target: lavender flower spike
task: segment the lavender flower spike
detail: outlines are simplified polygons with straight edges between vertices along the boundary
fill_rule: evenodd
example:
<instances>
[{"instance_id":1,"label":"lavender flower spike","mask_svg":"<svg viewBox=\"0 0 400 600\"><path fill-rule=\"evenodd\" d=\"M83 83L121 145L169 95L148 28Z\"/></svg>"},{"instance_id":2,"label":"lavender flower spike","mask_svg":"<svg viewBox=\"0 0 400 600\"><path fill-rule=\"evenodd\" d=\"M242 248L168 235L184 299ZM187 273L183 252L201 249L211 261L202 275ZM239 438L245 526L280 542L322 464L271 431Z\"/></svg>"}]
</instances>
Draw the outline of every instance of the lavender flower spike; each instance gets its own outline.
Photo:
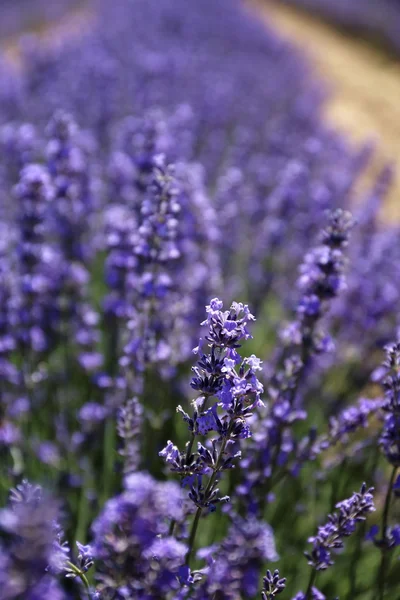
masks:
<instances>
[{"instance_id":1,"label":"lavender flower spike","mask_svg":"<svg viewBox=\"0 0 400 600\"><path fill-rule=\"evenodd\" d=\"M193 352L199 356L197 364L192 370L194 374L190 386L200 394L193 402L193 416L187 415L180 406L178 409L188 426L191 436L183 453L170 441L160 454L173 471L180 473L183 485L191 485L189 497L197 507L188 543L189 548L185 559L188 566L193 551L197 528L203 511L211 512L215 510L217 503L229 500L228 496L220 496L218 486L219 476L222 471L234 468L235 463L241 456L236 443L251 436L251 432L246 421L251 415L254 407L262 405L260 396L263 388L256 375L256 371L260 370L260 362L254 355L243 359L238 352L241 340L248 340L251 336L248 326L250 321L255 320L247 305L235 302L231 305L230 310L223 310L223 302L214 297L206 308L208 318L201 324L208 327L208 332ZM196 437L206 435L211 431L217 434L212 440L197 444L197 452L192 453ZM210 407L210 401L216 398Z\"/></svg>"},{"instance_id":2,"label":"lavender flower spike","mask_svg":"<svg viewBox=\"0 0 400 600\"><path fill-rule=\"evenodd\" d=\"M364 482L359 493L354 493L351 497L337 504L336 507L339 508L339 512L328 516L328 522L324 525L319 527L317 535L308 539L313 545L312 552L304 554L308 559L308 563L317 571L324 570L333 564L331 556L331 550L343 548L343 538L352 534L355 530L355 523L366 520L366 515L370 512L375 511L372 492L374 488L367 488Z\"/></svg>"},{"instance_id":3,"label":"lavender flower spike","mask_svg":"<svg viewBox=\"0 0 400 600\"><path fill-rule=\"evenodd\" d=\"M11 490L9 505L0 511L0 536L7 535L7 560L1 561L0 572L0 580L5 582L1 589L1 597L10 600L23 597L28 599L53 597L59 600L64 600L64 595L52 577L64 569L67 559L68 548L60 543L57 534L59 527L57 523L59 515L59 508L56 502L44 495L40 486L33 485L24 480L20 485ZM45 595L43 591L51 589L49 596ZM0 544L0 555L1 559L3 549Z\"/></svg>"},{"instance_id":4,"label":"lavender flower spike","mask_svg":"<svg viewBox=\"0 0 400 600\"><path fill-rule=\"evenodd\" d=\"M305 257L303 263L300 267L300 276L296 284L302 294L297 306L297 320L291 324L283 334L290 342L301 346L301 356L303 363L306 363L312 353L326 352L332 345L331 339L318 330L319 321L328 308L330 301L338 295L346 286L344 273L347 261L343 251L348 243L350 232L354 224L353 218L349 212L339 209L329 212L329 223L322 232L320 238L320 244L312 249Z\"/></svg>"}]
</instances>

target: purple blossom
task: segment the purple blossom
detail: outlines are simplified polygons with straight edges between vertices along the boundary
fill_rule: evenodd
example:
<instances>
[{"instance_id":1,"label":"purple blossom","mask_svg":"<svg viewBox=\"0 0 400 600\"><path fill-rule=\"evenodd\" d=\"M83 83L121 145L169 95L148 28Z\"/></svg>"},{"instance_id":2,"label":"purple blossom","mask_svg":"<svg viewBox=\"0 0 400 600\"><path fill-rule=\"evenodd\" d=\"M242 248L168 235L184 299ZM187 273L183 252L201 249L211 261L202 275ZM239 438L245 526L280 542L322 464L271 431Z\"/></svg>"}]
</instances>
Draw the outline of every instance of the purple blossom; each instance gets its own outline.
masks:
<instances>
[{"instance_id":1,"label":"purple blossom","mask_svg":"<svg viewBox=\"0 0 400 600\"><path fill-rule=\"evenodd\" d=\"M331 549L343 549L343 538L347 537L355 531L356 523L365 520L368 513L375 510L372 493L373 488L368 489L364 483L359 493L354 493L350 498L338 503L335 508L339 508L339 512L328 516L328 522L324 525L319 527L317 536L308 538L313 545L312 552L305 553L309 563L316 571L328 569L333 563L331 556Z\"/></svg>"},{"instance_id":2,"label":"purple blossom","mask_svg":"<svg viewBox=\"0 0 400 600\"><path fill-rule=\"evenodd\" d=\"M267 574L263 579L263 590L261 596L263 600L271 600L281 593L285 589L286 579L284 578L280 578L279 570L275 570L272 574L270 570L267 570Z\"/></svg>"},{"instance_id":3,"label":"purple blossom","mask_svg":"<svg viewBox=\"0 0 400 600\"><path fill-rule=\"evenodd\" d=\"M54 592L56 598L63 598L61 591L48 573L58 572L62 569L66 559L65 553L57 541L56 534L58 527L59 507L53 500L45 496L40 486L33 485L24 480L16 488L11 490L9 505L0 511L0 530L2 534L6 533L8 537L7 551L8 558L1 568L7 575L6 587L4 592L6 600L11 600L22 595L27 598L40 598L39 591L50 590Z\"/></svg>"},{"instance_id":4,"label":"purple blossom","mask_svg":"<svg viewBox=\"0 0 400 600\"><path fill-rule=\"evenodd\" d=\"M98 567L97 573L98 589L102 598L140 597L140 593L150 595L160 593L165 595L178 588L178 570L186 551L185 545L168 535L168 526L166 519L173 517L179 519L183 517L183 498L178 487L171 483L166 484L157 482L149 475L142 473L136 473L128 476L126 480L126 489L122 494L108 501L93 526L94 538L93 551ZM117 561L119 565L118 573L114 568ZM135 577L131 578L134 571Z\"/></svg>"},{"instance_id":5,"label":"purple blossom","mask_svg":"<svg viewBox=\"0 0 400 600\"><path fill-rule=\"evenodd\" d=\"M224 598L245 597L253 597L257 592L259 584L259 571L264 561L276 561L278 557L276 552L274 537L270 525L252 518L242 518L235 516L226 537L221 544L206 549L202 549L200 554L203 558L207 555L212 557L207 573L207 578L199 587L197 598L211 597L218 590L223 590Z\"/></svg>"}]
</instances>

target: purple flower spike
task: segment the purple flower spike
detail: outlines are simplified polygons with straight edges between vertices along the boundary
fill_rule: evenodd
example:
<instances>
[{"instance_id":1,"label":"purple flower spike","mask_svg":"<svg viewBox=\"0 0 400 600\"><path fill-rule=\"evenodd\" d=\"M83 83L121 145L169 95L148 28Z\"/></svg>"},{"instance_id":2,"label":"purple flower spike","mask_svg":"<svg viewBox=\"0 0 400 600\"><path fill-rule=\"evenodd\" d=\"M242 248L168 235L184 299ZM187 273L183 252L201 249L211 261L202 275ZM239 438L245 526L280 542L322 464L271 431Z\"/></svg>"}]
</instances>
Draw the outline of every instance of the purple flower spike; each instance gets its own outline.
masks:
<instances>
[{"instance_id":1,"label":"purple flower spike","mask_svg":"<svg viewBox=\"0 0 400 600\"><path fill-rule=\"evenodd\" d=\"M333 563L331 556L331 549L343 549L343 538L352 534L355 530L356 523L365 520L367 514L375 510L372 493L373 488L367 488L364 482L359 493L354 493L350 498L338 503L335 507L339 508L339 512L328 516L328 523L319 527L317 536L308 538L313 545L312 551L304 554L308 558L308 562L316 571L328 569Z\"/></svg>"}]
</instances>

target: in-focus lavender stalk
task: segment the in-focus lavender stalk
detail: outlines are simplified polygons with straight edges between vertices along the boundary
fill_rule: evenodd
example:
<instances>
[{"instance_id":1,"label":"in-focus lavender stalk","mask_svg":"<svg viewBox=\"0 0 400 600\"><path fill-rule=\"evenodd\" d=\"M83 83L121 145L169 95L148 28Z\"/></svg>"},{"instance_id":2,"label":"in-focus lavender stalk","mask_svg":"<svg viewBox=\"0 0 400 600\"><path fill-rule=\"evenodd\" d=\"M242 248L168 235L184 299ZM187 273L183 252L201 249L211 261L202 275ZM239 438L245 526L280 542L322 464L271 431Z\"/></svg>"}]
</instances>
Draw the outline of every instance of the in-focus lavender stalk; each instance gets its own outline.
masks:
<instances>
[{"instance_id":1,"label":"in-focus lavender stalk","mask_svg":"<svg viewBox=\"0 0 400 600\"><path fill-rule=\"evenodd\" d=\"M180 473L183 485L190 485L189 499L197 506L190 532L185 562L189 567L194 549L198 526L204 511L213 512L217 503L229 500L226 496L220 496L218 486L219 478L223 471L234 468L236 460L240 458L240 452L237 448L238 440L247 438L252 434L245 420L251 416L253 407L262 405L260 394L263 389L255 374L260 368L260 360L253 355L243 360L238 352L240 341L251 338L247 325L254 319L247 306L236 302L232 304L230 310L223 311L223 303L215 297L207 308L208 318L203 324L208 326L208 332L195 350L199 357L198 363L193 369L194 375L191 382L191 387L200 393L199 397L193 401L193 415L189 416L180 406L178 409L188 426L191 436L183 453L171 441L160 453L172 471ZM215 432L219 435L206 445L198 442L197 452L192 449L197 437L206 435L210 432Z\"/></svg>"},{"instance_id":2,"label":"in-focus lavender stalk","mask_svg":"<svg viewBox=\"0 0 400 600\"><path fill-rule=\"evenodd\" d=\"M84 545L78 542L76 542L78 549L78 553L76 563L69 560L66 561L64 568L67 578L76 579L78 578L82 582L87 594L89 600L95 600L96 596L96 592L93 592L87 579L86 574L94 564L93 553L92 547L89 545Z\"/></svg>"}]
</instances>

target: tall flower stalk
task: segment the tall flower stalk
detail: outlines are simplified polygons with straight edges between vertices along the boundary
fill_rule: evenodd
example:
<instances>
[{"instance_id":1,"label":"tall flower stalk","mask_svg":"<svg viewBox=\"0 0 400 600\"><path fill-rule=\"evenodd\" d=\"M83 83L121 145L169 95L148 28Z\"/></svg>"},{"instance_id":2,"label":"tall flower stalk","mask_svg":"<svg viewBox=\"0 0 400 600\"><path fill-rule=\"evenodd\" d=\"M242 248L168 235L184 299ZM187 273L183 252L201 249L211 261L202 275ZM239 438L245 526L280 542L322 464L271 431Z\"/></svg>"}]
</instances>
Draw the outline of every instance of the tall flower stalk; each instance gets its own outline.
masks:
<instances>
[{"instance_id":1,"label":"tall flower stalk","mask_svg":"<svg viewBox=\"0 0 400 600\"><path fill-rule=\"evenodd\" d=\"M194 374L190 386L200 394L192 403L193 411L191 417L179 405L178 409L189 428L190 438L184 451L180 451L170 440L167 445L160 453L172 471L181 474L183 486L190 486L189 497L196 507L190 531L185 562L188 567L191 563L200 520L204 513L214 512L217 503L229 501L229 497L220 495L218 484L223 471L232 469L241 455L236 443L251 436L251 432L246 421L251 415L254 408L263 404L259 396L263 390L261 383L257 380L256 372L261 369L260 360L253 355L243 359L238 352L241 340L246 340L251 337L248 327L249 323L255 320L247 305L234 302L228 310L223 311L223 303L215 297L207 308L208 317L204 324L209 330L194 351L200 358L192 370ZM212 431L215 437L204 444L198 441L196 450L192 449L197 438L202 438Z\"/></svg>"}]
</instances>

